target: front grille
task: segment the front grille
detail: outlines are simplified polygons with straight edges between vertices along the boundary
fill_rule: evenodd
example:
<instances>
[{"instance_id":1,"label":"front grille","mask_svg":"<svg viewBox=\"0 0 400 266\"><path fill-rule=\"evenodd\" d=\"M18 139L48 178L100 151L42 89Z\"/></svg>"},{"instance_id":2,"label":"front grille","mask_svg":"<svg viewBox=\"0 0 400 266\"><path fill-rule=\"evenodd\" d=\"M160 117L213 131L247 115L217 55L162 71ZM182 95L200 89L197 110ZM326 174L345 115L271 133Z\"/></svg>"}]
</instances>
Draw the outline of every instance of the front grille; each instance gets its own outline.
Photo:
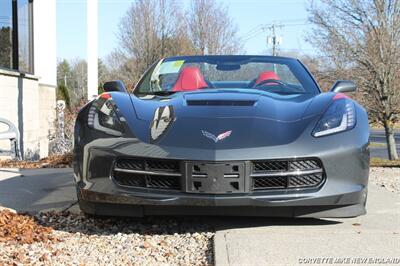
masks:
<instances>
[{"instance_id":1,"label":"front grille","mask_svg":"<svg viewBox=\"0 0 400 266\"><path fill-rule=\"evenodd\" d=\"M254 188L260 189L263 188L269 188L273 189L286 188L287 186L287 178L285 177L271 177L267 178L261 177L255 177L254 180Z\"/></svg>"},{"instance_id":2,"label":"front grille","mask_svg":"<svg viewBox=\"0 0 400 266\"><path fill-rule=\"evenodd\" d=\"M310 170L319 169L321 168L321 164L319 161L315 160L301 160L297 161L293 161L289 162L290 170Z\"/></svg>"},{"instance_id":3,"label":"front grille","mask_svg":"<svg viewBox=\"0 0 400 266\"><path fill-rule=\"evenodd\" d=\"M151 171L172 172L176 172L176 173L180 172L180 170L179 161L171 160L144 159L118 159L115 164L115 168L127 169L132 170L146 170Z\"/></svg>"},{"instance_id":4,"label":"front grille","mask_svg":"<svg viewBox=\"0 0 400 266\"><path fill-rule=\"evenodd\" d=\"M139 188L166 189L167 190L179 190L181 187L180 183L181 175L179 161L171 160L143 159L118 159L114 165L112 176L114 182L121 186L125 186Z\"/></svg>"},{"instance_id":5,"label":"front grille","mask_svg":"<svg viewBox=\"0 0 400 266\"><path fill-rule=\"evenodd\" d=\"M312 189L319 188L325 180L325 175L322 163L319 159L260 160L248 162L224 162L220 163L192 162L186 162L177 160L155 159L131 158L121 158L116 160L113 167L112 176L113 181L120 186L136 188L157 189L173 191L182 191L194 193L231 193L235 192L239 193L255 191L285 190L292 189ZM245 188L245 180L250 177L250 187ZM245 170L248 166L251 168L249 177ZM219 186L215 186L215 181L216 177ZM186 181L182 183L185 177Z\"/></svg>"},{"instance_id":6,"label":"front grille","mask_svg":"<svg viewBox=\"0 0 400 266\"><path fill-rule=\"evenodd\" d=\"M253 162L254 171L256 172L269 171L286 171L288 168L288 161L256 161L258 162Z\"/></svg>"},{"instance_id":7,"label":"front grille","mask_svg":"<svg viewBox=\"0 0 400 266\"><path fill-rule=\"evenodd\" d=\"M277 160L255 161L252 162L252 170L251 174L252 182L252 189L255 190L288 189L307 188L315 188L319 186L324 182L325 176L321 161L317 159L297 159L295 160Z\"/></svg>"},{"instance_id":8,"label":"front grille","mask_svg":"<svg viewBox=\"0 0 400 266\"><path fill-rule=\"evenodd\" d=\"M307 174L309 175L297 176L291 176L289 180L289 187L309 187L316 186L321 182L322 178L322 174Z\"/></svg>"},{"instance_id":9,"label":"front grille","mask_svg":"<svg viewBox=\"0 0 400 266\"><path fill-rule=\"evenodd\" d=\"M115 171L113 175L114 180L120 185L126 186L137 187L147 187L146 176L144 175L140 175L136 174L128 173L117 171Z\"/></svg>"},{"instance_id":10,"label":"front grille","mask_svg":"<svg viewBox=\"0 0 400 266\"><path fill-rule=\"evenodd\" d=\"M151 175L137 174L115 171L113 177L116 183L120 185L125 186L141 188L167 189L177 190L180 189L179 181L176 177Z\"/></svg>"}]
</instances>

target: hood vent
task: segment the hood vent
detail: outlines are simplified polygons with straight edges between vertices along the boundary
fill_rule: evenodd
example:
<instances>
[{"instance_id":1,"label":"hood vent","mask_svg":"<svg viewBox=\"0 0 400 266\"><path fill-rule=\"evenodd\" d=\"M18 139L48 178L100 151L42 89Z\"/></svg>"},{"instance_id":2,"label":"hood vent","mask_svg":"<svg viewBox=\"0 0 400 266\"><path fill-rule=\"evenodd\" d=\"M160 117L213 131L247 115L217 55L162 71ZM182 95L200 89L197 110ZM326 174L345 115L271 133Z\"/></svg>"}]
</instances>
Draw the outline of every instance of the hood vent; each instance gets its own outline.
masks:
<instances>
[{"instance_id":1,"label":"hood vent","mask_svg":"<svg viewBox=\"0 0 400 266\"><path fill-rule=\"evenodd\" d=\"M255 103L255 101L245 100L187 100L187 105L190 106L253 106Z\"/></svg>"}]
</instances>

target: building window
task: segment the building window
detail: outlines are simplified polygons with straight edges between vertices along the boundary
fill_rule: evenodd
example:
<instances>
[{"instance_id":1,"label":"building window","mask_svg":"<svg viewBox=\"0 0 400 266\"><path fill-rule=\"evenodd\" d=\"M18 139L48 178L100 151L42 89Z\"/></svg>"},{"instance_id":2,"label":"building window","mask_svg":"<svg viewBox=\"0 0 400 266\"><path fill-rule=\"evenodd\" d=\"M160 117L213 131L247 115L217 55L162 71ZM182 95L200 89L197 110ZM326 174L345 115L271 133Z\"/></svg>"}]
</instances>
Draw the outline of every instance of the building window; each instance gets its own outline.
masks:
<instances>
[{"instance_id":1,"label":"building window","mask_svg":"<svg viewBox=\"0 0 400 266\"><path fill-rule=\"evenodd\" d=\"M0 67L11 68L13 67L12 60L12 1L0 1Z\"/></svg>"},{"instance_id":2,"label":"building window","mask_svg":"<svg viewBox=\"0 0 400 266\"><path fill-rule=\"evenodd\" d=\"M33 73L33 35L32 4L32 0L0 0L0 67L3 68L13 69L25 73Z\"/></svg>"}]
</instances>

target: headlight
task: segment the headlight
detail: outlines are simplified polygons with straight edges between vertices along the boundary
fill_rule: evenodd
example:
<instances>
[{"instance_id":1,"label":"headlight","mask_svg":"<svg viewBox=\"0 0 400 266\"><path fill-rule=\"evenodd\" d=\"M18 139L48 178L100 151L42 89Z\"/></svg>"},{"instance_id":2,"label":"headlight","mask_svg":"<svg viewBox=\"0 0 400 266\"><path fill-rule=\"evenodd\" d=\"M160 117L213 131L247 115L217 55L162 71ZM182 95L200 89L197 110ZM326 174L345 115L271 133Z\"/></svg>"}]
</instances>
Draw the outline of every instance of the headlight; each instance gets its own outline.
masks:
<instances>
[{"instance_id":1,"label":"headlight","mask_svg":"<svg viewBox=\"0 0 400 266\"><path fill-rule=\"evenodd\" d=\"M317 124L312 134L315 137L319 137L328 135L349 130L355 127L356 121L355 108L354 103L347 99L341 97L337 97L331 104Z\"/></svg>"},{"instance_id":2,"label":"headlight","mask_svg":"<svg viewBox=\"0 0 400 266\"><path fill-rule=\"evenodd\" d=\"M88 119L88 123L89 127L90 127L108 134L116 136L120 136L124 133L124 128L118 115L118 109L110 94L106 93L102 93L93 103L89 110Z\"/></svg>"}]
</instances>

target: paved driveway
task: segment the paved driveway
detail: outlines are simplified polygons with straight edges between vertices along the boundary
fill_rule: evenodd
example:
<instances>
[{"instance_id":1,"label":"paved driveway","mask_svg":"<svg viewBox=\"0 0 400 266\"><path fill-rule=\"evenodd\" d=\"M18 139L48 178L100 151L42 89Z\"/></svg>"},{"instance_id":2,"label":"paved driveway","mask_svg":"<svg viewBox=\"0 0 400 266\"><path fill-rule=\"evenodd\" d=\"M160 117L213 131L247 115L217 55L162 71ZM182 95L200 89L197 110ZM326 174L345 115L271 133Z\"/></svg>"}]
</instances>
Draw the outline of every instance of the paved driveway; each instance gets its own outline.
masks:
<instances>
[{"instance_id":1,"label":"paved driveway","mask_svg":"<svg viewBox=\"0 0 400 266\"><path fill-rule=\"evenodd\" d=\"M22 212L28 212L32 213L40 211L57 210L65 210L74 204L76 200L72 169L32 169L28 170L8 169L0 169L0 205Z\"/></svg>"},{"instance_id":2,"label":"paved driveway","mask_svg":"<svg viewBox=\"0 0 400 266\"><path fill-rule=\"evenodd\" d=\"M214 240L215 259L217 265L286 265L311 264L317 265L333 263L317 262L319 258L343 260L348 259L375 259L379 260L390 259L395 259L396 265L400 265L400 194L395 194L370 183L367 207L368 215L349 219L297 219L275 219L271 220L256 218L258 219L247 218L233 219L225 225L226 229L217 230ZM354 261L347 263L337 261L337 265L344 264L359 265L386 264L375 262L364 263L360 261Z\"/></svg>"}]
</instances>

